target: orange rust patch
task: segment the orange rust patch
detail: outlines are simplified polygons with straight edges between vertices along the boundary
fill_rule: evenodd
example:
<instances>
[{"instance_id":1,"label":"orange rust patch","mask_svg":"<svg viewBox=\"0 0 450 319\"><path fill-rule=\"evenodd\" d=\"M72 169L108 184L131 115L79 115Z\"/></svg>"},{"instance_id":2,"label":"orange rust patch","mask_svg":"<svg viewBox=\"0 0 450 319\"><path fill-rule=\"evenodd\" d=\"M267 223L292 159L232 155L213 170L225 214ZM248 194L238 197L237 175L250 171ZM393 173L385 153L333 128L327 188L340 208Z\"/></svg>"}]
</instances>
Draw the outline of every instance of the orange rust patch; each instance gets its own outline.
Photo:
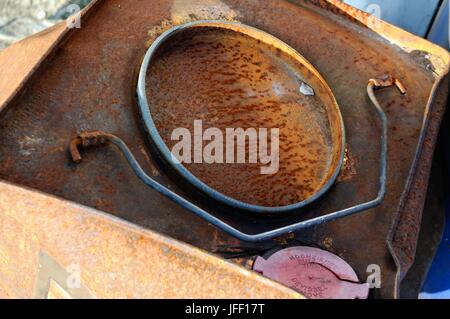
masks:
<instances>
[{"instance_id":1,"label":"orange rust patch","mask_svg":"<svg viewBox=\"0 0 450 319\"><path fill-rule=\"evenodd\" d=\"M184 164L187 169L209 186L223 194L250 204L273 207L294 204L310 197L322 187L330 168L332 145L327 112L319 93L314 96L306 96L299 92L300 83L312 81L311 76L302 65L286 54L248 36L231 31L208 28L186 31L182 35L174 36L169 43L159 51L148 72L147 89L150 107L157 129L170 150L177 142L170 139L174 129L182 127L189 129L194 134L193 126L195 120L203 120L203 130L211 127L220 128L225 138L226 128L268 128L280 128L280 167L278 173L271 175L262 175L260 171L262 164L248 163L250 143L246 142L246 164L225 163L221 164ZM322 90L314 87L316 91Z\"/></svg>"}]
</instances>

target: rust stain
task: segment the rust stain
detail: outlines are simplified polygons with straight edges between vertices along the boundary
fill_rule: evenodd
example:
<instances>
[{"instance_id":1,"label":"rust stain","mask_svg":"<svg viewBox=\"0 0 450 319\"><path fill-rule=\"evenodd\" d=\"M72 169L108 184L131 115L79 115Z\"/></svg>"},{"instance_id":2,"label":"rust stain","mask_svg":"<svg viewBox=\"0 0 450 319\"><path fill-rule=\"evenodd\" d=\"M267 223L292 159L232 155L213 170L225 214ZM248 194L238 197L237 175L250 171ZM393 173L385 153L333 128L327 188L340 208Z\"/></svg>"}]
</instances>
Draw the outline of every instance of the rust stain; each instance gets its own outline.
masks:
<instances>
[{"instance_id":1,"label":"rust stain","mask_svg":"<svg viewBox=\"0 0 450 319\"><path fill-rule=\"evenodd\" d=\"M355 160L352 154L350 146L347 145L345 149L343 165L339 176L338 177L337 181L340 182L350 181L357 173L356 169L357 165L356 166Z\"/></svg>"},{"instance_id":2,"label":"rust stain","mask_svg":"<svg viewBox=\"0 0 450 319\"><path fill-rule=\"evenodd\" d=\"M437 85L448 72L449 52L383 22L369 25L369 16L336 0L308 1L277 1L223 0L224 4L239 14L239 21L266 31L292 46L314 64L330 85L341 107L356 175L346 183L337 183L326 197L311 209L303 212L302 216L316 216L369 199L375 194L378 175L378 125L365 92L367 80L379 74L388 73L402 79L409 92L403 97L389 90L380 92L379 98L389 120L389 162L387 195L383 205L362 215L323 225L296 235L298 239L320 244L327 237L333 238L333 251L347 260L360 276L365 274L368 263L378 263L384 270L383 286L379 293L380 297L395 297L402 277L414 258L421 213L434 144L448 91L448 83ZM100 129L122 136L145 169L159 171L158 181L186 196L186 192L171 181L150 154L142 154L146 143L140 131L133 98L135 77L132 71L144 54L150 31L166 22L172 26L172 1L102 0L83 20L83 27L64 42L53 42L59 35L30 39L0 53L0 63L3 72L14 72L14 54L41 39L49 41L14 82L0 82L1 99L0 136L0 178L105 211L147 229L151 229L212 252L221 244L236 245L236 240L222 233L143 186L135 177L117 153L109 149L89 154L82 170L72 165L65 149L71 138L84 130ZM114 283L111 278L118 269L140 262L139 249L147 249L147 244L138 246L140 235L118 236L114 223L84 223L90 213L65 218L66 206L55 203L53 198L2 184L0 194L2 238L0 242L0 293L4 296L28 296L32 288L35 254L24 254L25 240L17 242L15 237L48 239L45 245L57 255L60 263L67 265L82 255L88 268L97 259L81 254L79 246L109 261L101 267L104 274L112 274L105 289L113 295ZM269 223L248 216L229 214L227 218L237 227L266 227ZM199 295L220 295L224 290L206 284L209 289L197 286ZM160 286L163 296L186 293L188 288L179 291L175 284L169 282L166 290ZM124 278L118 284L122 296L132 296L134 291ZM116 246L132 244L126 259L113 252ZM130 268L141 274L148 265L152 254L146 254L142 268ZM73 227L78 227L88 235L82 243L75 240L81 234ZM279 224L298 220L299 216L289 216L282 220L275 220ZM50 236L34 233L34 224L41 230L50 229ZM390 252L386 247L387 238L395 243ZM16 251L23 253L23 260L18 264ZM198 272L210 275L206 264ZM192 284L202 283L201 278L193 276ZM57 50L49 57L48 44ZM32 137L37 144L28 144L26 137ZM418 59L415 51L428 52ZM164 270L178 269L166 263ZM101 283L88 276L86 282ZM70 237L64 237L62 231L70 232ZM426 133L426 138L422 144L420 137ZM420 149L415 166L416 149ZM389 256L395 257L396 268ZM214 259L217 264L222 265L222 260ZM53 229L52 222L60 218ZM387 237L393 228L393 238ZM12 222L7 213L18 221ZM31 212L30 219L23 212ZM147 278L157 278L154 273Z\"/></svg>"},{"instance_id":3,"label":"rust stain","mask_svg":"<svg viewBox=\"0 0 450 319\"><path fill-rule=\"evenodd\" d=\"M170 150L178 141L172 140L172 133L178 128L187 128L194 138L194 121L202 120L203 129L218 128L222 133L223 139L220 145L223 163L201 163L183 164L198 178L209 186L227 196L251 204L265 206L286 206L308 199L327 183L338 162L334 158L334 152L339 152L339 133L331 130L337 126L330 122L329 112L334 112L334 107L326 105L332 100L325 97L326 91L305 67L286 54L248 36L233 31L210 28L204 28L194 31L186 31L172 39L149 68L147 93L152 114L160 134ZM229 145L225 146L229 128L254 129L257 135L260 128L267 129L267 137L259 138L257 145L251 145L247 137L244 149L234 149L233 163L226 162ZM249 163L253 156L258 161L258 149L265 141L270 154L278 151L271 148L271 129L279 129L279 170L272 174L261 174L261 167L267 167L266 163ZM303 80L315 88L316 96L304 96L299 89ZM245 154L245 163L237 163L236 151Z\"/></svg>"}]
</instances>

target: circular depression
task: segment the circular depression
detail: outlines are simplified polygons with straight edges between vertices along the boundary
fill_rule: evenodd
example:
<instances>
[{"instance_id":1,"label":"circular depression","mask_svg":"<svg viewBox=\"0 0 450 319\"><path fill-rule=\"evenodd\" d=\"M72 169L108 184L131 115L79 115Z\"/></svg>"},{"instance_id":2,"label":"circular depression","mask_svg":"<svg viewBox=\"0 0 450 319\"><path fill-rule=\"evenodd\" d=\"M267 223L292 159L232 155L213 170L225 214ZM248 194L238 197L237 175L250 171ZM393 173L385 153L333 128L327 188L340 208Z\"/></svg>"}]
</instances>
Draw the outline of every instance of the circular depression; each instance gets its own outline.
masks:
<instances>
[{"instance_id":1,"label":"circular depression","mask_svg":"<svg viewBox=\"0 0 450 319\"><path fill-rule=\"evenodd\" d=\"M231 206L256 212L277 212L293 210L307 205L325 193L334 182L342 164L345 140L343 121L336 101L329 87L313 66L296 51L278 39L260 30L237 23L213 21L199 21L175 27L167 31L155 40L145 56L141 69L138 84L138 96L140 112L151 142L166 163L195 187L213 198ZM173 161L171 150L181 140L173 138L172 134L179 128L188 129L191 137L190 163ZM249 142L248 135L243 144L234 139L234 148L227 142L227 134L234 129L253 129L257 134L257 147ZM203 134L211 127L222 132L222 145L221 150L204 153L211 141L217 142L216 136L205 140ZM274 129L278 130L278 166L276 159L276 150L270 136ZM212 154L217 162L206 164L204 154ZM245 155L245 163L237 163L239 151ZM232 148L235 157L226 157ZM260 135L261 129L265 129L268 136ZM269 174L262 173L264 167L268 168ZM201 144L195 144L194 139L201 140ZM264 141L268 148L263 152Z\"/></svg>"}]
</instances>

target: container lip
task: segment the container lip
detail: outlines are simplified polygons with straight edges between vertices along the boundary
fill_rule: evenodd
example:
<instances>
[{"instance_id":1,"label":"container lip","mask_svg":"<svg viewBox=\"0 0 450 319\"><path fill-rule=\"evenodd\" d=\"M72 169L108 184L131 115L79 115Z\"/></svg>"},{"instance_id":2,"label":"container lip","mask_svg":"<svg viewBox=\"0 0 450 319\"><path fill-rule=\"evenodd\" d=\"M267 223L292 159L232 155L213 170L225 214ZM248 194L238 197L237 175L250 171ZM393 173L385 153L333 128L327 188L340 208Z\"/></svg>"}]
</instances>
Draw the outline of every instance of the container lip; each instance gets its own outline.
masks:
<instances>
[{"instance_id":1,"label":"container lip","mask_svg":"<svg viewBox=\"0 0 450 319\"><path fill-rule=\"evenodd\" d=\"M257 213L277 213L288 212L302 208L314 202L326 193L336 181L344 161L345 146L346 140L344 122L339 106L330 88L327 83L314 66L294 49L279 39L261 30L238 22L234 22L218 20L200 20L175 26L166 31L155 40L147 51L140 68L137 86L137 98L138 106L143 122L145 131L162 156L164 160L170 164L173 169L195 187L215 200L232 207L242 210ZM261 41L269 45L277 47L304 65L318 78L332 100L337 113L340 124L341 138L339 161L334 170L332 175L322 187L310 197L303 201L284 206L272 207L249 204L226 195L214 189L203 182L193 174L179 162L174 159L171 152L163 140L157 129L150 111L150 107L148 102L146 88L146 78L148 67L158 48L167 40L176 34L185 30L198 27L213 27L225 29L241 33Z\"/></svg>"}]
</instances>

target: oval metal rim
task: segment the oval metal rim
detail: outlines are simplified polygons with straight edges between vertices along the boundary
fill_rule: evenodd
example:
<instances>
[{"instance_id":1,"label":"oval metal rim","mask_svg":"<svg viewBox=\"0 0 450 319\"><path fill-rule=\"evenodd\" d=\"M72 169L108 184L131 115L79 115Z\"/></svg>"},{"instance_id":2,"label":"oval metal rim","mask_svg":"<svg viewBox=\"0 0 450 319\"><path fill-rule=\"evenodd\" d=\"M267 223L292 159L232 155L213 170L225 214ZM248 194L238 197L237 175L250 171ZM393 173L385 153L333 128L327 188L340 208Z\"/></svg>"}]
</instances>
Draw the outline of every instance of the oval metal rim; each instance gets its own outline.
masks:
<instances>
[{"instance_id":1,"label":"oval metal rim","mask_svg":"<svg viewBox=\"0 0 450 319\"><path fill-rule=\"evenodd\" d=\"M344 123L340 109L335 97L327 83L321 75L310 62L294 49L279 39L259 29L236 22L232 22L219 20L200 20L175 26L166 31L155 40L147 51L140 68L137 86L137 97L138 105L145 127L145 129L163 157L181 175L190 183L197 188L214 199L227 205L236 208L257 213L275 213L286 212L302 208L312 203L326 193L335 182L340 171L344 160L346 137ZM315 193L310 197L303 201L294 204L283 206L271 207L249 204L235 199L221 193L207 185L194 175L180 163L173 160L172 154L160 135L153 120L147 98L146 89L146 78L148 67L153 57L157 50L164 42L174 35L187 29L195 27L212 27L221 28L241 33L261 41L271 46L278 48L292 57L308 68L319 80L331 98L339 119L341 132L341 152L338 165L332 175L324 185Z\"/></svg>"}]
</instances>

